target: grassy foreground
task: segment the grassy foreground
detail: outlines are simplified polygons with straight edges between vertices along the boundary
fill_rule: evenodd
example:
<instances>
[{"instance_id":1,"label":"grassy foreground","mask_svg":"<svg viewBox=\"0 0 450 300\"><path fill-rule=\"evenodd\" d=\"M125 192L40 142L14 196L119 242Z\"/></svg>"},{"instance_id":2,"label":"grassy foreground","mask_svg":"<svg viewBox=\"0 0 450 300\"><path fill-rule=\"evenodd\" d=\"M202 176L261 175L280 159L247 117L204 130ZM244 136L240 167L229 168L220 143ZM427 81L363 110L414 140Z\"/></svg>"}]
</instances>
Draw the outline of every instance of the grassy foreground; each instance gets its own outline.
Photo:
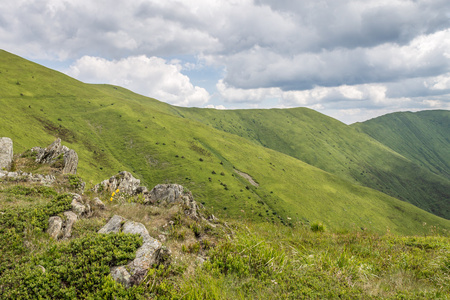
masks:
<instances>
[{"instance_id":1,"label":"grassy foreground","mask_svg":"<svg viewBox=\"0 0 450 300\"><path fill-rule=\"evenodd\" d=\"M422 224L430 233L426 236L404 236L366 232L333 232L318 224L290 227L280 225L230 221L228 225L212 228L202 223L197 223L181 214L168 210L155 208L125 201L107 202L107 211L94 211L93 217L76 222L71 240L56 242L45 233L48 217L66 209L71 198L50 188L7 183L0 186L0 245L2 257L0 264L0 292L3 299L71 299L75 298L98 299L334 299L447 299L450 292L450 242L446 234L431 226ZM172 263L151 269L143 283L127 290L113 281L109 274L110 267L122 264L132 259L141 242L137 236L120 234L97 235L96 231L104 225L110 216L118 213L130 219L144 223L152 235L167 234L167 239L164 243L172 252ZM169 220L174 224L167 227Z\"/></svg>"}]
</instances>

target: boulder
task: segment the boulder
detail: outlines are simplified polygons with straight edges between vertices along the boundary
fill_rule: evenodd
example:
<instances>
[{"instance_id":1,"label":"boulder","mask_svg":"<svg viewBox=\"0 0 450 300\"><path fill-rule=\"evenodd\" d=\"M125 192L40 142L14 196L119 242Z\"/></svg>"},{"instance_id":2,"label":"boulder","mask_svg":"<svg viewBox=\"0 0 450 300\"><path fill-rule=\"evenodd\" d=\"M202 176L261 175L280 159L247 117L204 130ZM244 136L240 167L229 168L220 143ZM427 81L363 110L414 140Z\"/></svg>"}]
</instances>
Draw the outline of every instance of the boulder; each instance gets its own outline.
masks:
<instances>
[{"instance_id":1,"label":"boulder","mask_svg":"<svg viewBox=\"0 0 450 300\"><path fill-rule=\"evenodd\" d=\"M62 238L67 239L71 237L72 229L74 224L78 219L76 214L71 211L64 212L65 220L58 216L53 216L49 218L49 224L47 232L53 239L58 240Z\"/></svg>"},{"instance_id":2,"label":"boulder","mask_svg":"<svg viewBox=\"0 0 450 300\"><path fill-rule=\"evenodd\" d=\"M200 216L198 211L199 207L193 197L192 193L184 189L184 187L178 184L157 184L149 193L148 201L146 198L146 204L160 205L177 204L181 204L184 210L185 214L195 219L199 218Z\"/></svg>"},{"instance_id":3,"label":"boulder","mask_svg":"<svg viewBox=\"0 0 450 300\"><path fill-rule=\"evenodd\" d=\"M80 195L75 193L71 193L72 197L72 203L71 201L72 211L76 213L77 216L82 217L89 217L91 214L91 210L89 204L84 204Z\"/></svg>"},{"instance_id":4,"label":"boulder","mask_svg":"<svg viewBox=\"0 0 450 300\"><path fill-rule=\"evenodd\" d=\"M134 234L139 234L143 240L142 246L137 250L135 259L125 266L119 266L111 269L111 276L118 282L122 284L126 287L128 287L139 284L143 280L147 273L149 268L154 264L158 264L162 258L166 259L171 253L167 251L162 251L162 243L150 236L145 226L141 223L131 221L127 221L122 216L115 215L110 220L99 232L104 234L113 232L114 233L120 232ZM161 252L165 252L162 256Z\"/></svg>"},{"instance_id":5,"label":"boulder","mask_svg":"<svg viewBox=\"0 0 450 300\"><path fill-rule=\"evenodd\" d=\"M116 215L114 215L108 222L108 223L101 228L101 229L97 232L102 234L111 233L116 233L120 232L123 223L126 219L120 216Z\"/></svg>"},{"instance_id":6,"label":"boulder","mask_svg":"<svg viewBox=\"0 0 450 300\"><path fill-rule=\"evenodd\" d=\"M92 200L94 201L94 205L98 208L102 210L106 209L106 207L104 203L97 197L96 197Z\"/></svg>"},{"instance_id":7,"label":"boulder","mask_svg":"<svg viewBox=\"0 0 450 300\"><path fill-rule=\"evenodd\" d=\"M97 192L104 190L111 192L109 193L115 192L118 188L120 191L122 193L130 195L134 195L138 193L142 189L137 190L140 186L140 180L135 178L134 178L132 174L126 171L122 171L116 175L109 178L94 186L94 191Z\"/></svg>"},{"instance_id":8,"label":"boulder","mask_svg":"<svg viewBox=\"0 0 450 300\"><path fill-rule=\"evenodd\" d=\"M61 140L62 139L58 138L49 146L47 148L35 147L30 150L33 152L37 152L36 159L36 163L42 163L51 164L62 169L63 174L76 174L77 170L78 161L78 157L77 153L73 150L61 145Z\"/></svg>"},{"instance_id":9,"label":"boulder","mask_svg":"<svg viewBox=\"0 0 450 300\"><path fill-rule=\"evenodd\" d=\"M66 239L70 238L71 237L72 229L74 224L78 219L77 215L73 212L71 211L67 211L63 213L66 218L63 225L63 238Z\"/></svg>"},{"instance_id":10,"label":"boulder","mask_svg":"<svg viewBox=\"0 0 450 300\"><path fill-rule=\"evenodd\" d=\"M0 140L0 170L4 170L9 171L11 168L11 166L13 158L13 143L11 139L7 137L1 137Z\"/></svg>"},{"instance_id":11,"label":"boulder","mask_svg":"<svg viewBox=\"0 0 450 300\"><path fill-rule=\"evenodd\" d=\"M57 240L58 239L63 235L62 229L63 225L63 220L58 216L53 216L49 218L49 225L47 229L47 232L52 238Z\"/></svg>"}]
</instances>

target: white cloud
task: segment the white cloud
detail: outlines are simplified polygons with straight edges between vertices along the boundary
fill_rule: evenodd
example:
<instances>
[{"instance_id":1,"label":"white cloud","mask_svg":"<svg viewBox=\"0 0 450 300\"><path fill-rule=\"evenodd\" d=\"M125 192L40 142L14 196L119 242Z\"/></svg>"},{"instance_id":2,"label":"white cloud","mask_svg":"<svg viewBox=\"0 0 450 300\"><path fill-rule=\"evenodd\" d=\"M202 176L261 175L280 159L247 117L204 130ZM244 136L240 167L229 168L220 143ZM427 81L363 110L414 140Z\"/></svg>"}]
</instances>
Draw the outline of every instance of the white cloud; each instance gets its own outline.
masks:
<instances>
[{"instance_id":1,"label":"white cloud","mask_svg":"<svg viewBox=\"0 0 450 300\"><path fill-rule=\"evenodd\" d=\"M108 60L97 57L85 56L76 61L69 69L66 73L71 76L83 81L93 83L107 83L122 86L141 94L161 100L179 106L202 106L209 101L210 95L205 89L193 85L188 77L180 73L181 65L168 63L163 59L156 57L148 57L143 56L133 56L119 60Z\"/></svg>"}]
</instances>

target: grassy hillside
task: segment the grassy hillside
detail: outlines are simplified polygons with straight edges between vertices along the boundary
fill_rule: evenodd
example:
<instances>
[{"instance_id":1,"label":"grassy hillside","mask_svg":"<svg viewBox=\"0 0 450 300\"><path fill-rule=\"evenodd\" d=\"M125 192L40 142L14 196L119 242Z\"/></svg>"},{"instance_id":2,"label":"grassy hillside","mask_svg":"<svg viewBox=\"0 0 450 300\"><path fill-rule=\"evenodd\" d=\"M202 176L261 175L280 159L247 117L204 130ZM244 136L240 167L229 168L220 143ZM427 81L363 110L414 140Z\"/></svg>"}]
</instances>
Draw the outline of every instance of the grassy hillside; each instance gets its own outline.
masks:
<instances>
[{"instance_id":1,"label":"grassy hillside","mask_svg":"<svg viewBox=\"0 0 450 300\"><path fill-rule=\"evenodd\" d=\"M258 110L239 110L225 111L210 109L186 108L177 108L185 118L196 120L220 130L243 137L265 147L284 153L345 179L380 191L397 198L411 203L428 211L450 219L450 180L432 172L367 135L355 129L336 120L306 108ZM443 129L435 128L441 132L441 136L436 137L441 141L442 148L441 152L445 152L448 147L448 140L442 140L443 134ZM448 171L448 167L440 166Z\"/></svg>"},{"instance_id":2,"label":"grassy hillside","mask_svg":"<svg viewBox=\"0 0 450 300\"><path fill-rule=\"evenodd\" d=\"M360 131L365 133L421 166L426 168L435 173L450 179L450 111L440 110L436 111L425 111L413 113L409 112L394 113L383 116L361 123L356 123L352 125Z\"/></svg>"},{"instance_id":3,"label":"grassy hillside","mask_svg":"<svg viewBox=\"0 0 450 300\"><path fill-rule=\"evenodd\" d=\"M62 192L72 191L71 185L50 187L37 186L25 183L1 182L0 188L0 293L3 299L239 299L447 299L450 292L450 240L433 226L426 225L426 236L397 236L389 233L381 235L375 233L355 231L346 232L322 231L317 227L304 226L293 228L277 224L219 219L215 224L193 220L176 209L151 206L117 200L109 202L104 195L92 193L83 196L85 203L92 203L93 197L99 196L106 202L106 211L91 205L94 210L90 218L81 218L74 224L71 239L55 241L46 231L49 217L70 209L71 196ZM173 253L163 264L151 266L142 283L127 289L112 279L110 272L112 267L125 264L135 258L136 249L143 244L141 236L121 233L109 234L97 234L98 230L115 214L143 224L153 237L166 236L163 245Z\"/></svg>"},{"instance_id":4,"label":"grassy hillside","mask_svg":"<svg viewBox=\"0 0 450 300\"><path fill-rule=\"evenodd\" d=\"M293 157L264 147L244 138L212 128L208 125L181 117L177 108L130 92L118 87L103 85L87 85L61 74L2 51L0 55L0 106L0 136L7 136L13 139L16 154L32 147L49 145L56 137L60 137L65 145L77 151L80 161L78 172L91 186L121 170L130 171L150 188L159 183L179 183L191 190L197 201L203 203L221 217L288 224L308 224L315 221L323 222L327 227L337 229L368 229L380 232L389 231L404 234L414 234L428 232L423 223L446 229L450 228L450 222L374 190L360 186L309 165ZM238 174L235 170L249 174L259 185L254 187L244 176Z\"/></svg>"}]
</instances>

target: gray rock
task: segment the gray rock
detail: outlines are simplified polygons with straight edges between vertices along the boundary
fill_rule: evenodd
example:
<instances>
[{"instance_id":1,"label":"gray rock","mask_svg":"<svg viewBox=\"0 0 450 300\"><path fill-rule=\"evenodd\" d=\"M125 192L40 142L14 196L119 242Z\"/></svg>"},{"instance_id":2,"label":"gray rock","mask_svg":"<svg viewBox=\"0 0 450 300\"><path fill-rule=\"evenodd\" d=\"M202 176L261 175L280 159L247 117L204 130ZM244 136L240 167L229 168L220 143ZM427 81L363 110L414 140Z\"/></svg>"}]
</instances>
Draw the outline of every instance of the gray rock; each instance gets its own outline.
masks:
<instances>
[{"instance_id":1,"label":"gray rock","mask_svg":"<svg viewBox=\"0 0 450 300\"><path fill-rule=\"evenodd\" d=\"M71 204L72 208L72 211L76 213L78 217L89 217L91 214L91 210L89 205L87 204L83 204L82 198L79 194L73 193L70 194L73 196Z\"/></svg>"},{"instance_id":2,"label":"gray rock","mask_svg":"<svg viewBox=\"0 0 450 300\"><path fill-rule=\"evenodd\" d=\"M92 200L94 200L94 205L97 207L102 210L106 209L106 207L104 203L97 197L96 197Z\"/></svg>"},{"instance_id":3,"label":"gray rock","mask_svg":"<svg viewBox=\"0 0 450 300\"><path fill-rule=\"evenodd\" d=\"M162 243L150 236L145 226L141 223L131 221L127 221L122 216L115 215L110 220L99 232L100 233L120 232L134 234L139 234L143 240L142 246L137 250L135 259L126 266L121 266L112 268L111 273L112 277L118 282L122 283L126 287L138 284L143 280L151 266L160 262L163 258L166 259L170 256L170 252L164 251L164 256L161 255Z\"/></svg>"},{"instance_id":4,"label":"gray rock","mask_svg":"<svg viewBox=\"0 0 450 300\"><path fill-rule=\"evenodd\" d=\"M71 211L66 211L63 215L67 218L63 221L61 217L57 216L53 216L49 218L49 224L47 232L52 238L58 240L62 238L67 239L71 237L72 229L74 224L78 219L76 214Z\"/></svg>"},{"instance_id":5,"label":"gray rock","mask_svg":"<svg viewBox=\"0 0 450 300\"><path fill-rule=\"evenodd\" d=\"M13 158L13 143L11 139L7 137L4 137L0 138L0 170L5 170L9 171L10 170Z\"/></svg>"},{"instance_id":6,"label":"gray rock","mask_svg":"<svg viewBox=\"0 0 450 300\"><path fill-rule=\"evenodd\" d=\"M137 191L140 186L140 180L133 177L132 174L126 171L123 171L112 177L101 182L101 183L94 186L94 191L97 192L104 190L111 192L109 193L115 192L118 188L121 193L132 195L136 195Z\"/></svg>"},{"instance_id":7,"label":"gray rock","mask_svg":"<svg viewBox=\"0 0 450 300\"><path fill-rule=\"evenodd\" d=\"M147 203L155 205L180 204L185 208L185 214L195 219L199 218L200 216L198 211L199 207L193 197L192 193L184 189L184 187L178 184L159 184L152 189L149 193L149 199Z\"/></svg>"},{"instance_id":8,"label":"gray rock","mask_svg":"<svg viewBox=\"0 0 450 300\"><path fill-rule=\"evenodd\" d=\"M49 146L47 148L35 147L30 150L33 152L37 152L36 158L36 162L41 163L51 164L60 168L64 174L76 174L78 162L78 156L76 152L72 150L65 146L61 146L61 140L62 139L58 138Z\"/></svg>"},{"instance_id":9,"label":"gray rock","mask_svg":"<svg viewBox=\"0 0 450 300\"><path fill-rule=\"evenodd\" d=\"M169 204L177 202L181 202L180 201L184 193L184 187L178 184L157 184L150 192L150 202L153 204Z\"/></svg>"},{"instance_id":10,"label":"gray rock","mask_svg":"<svg viewBox=\"0 0 450 300\"><path fill-rule=\"evenodd\" d=\"M56 240L60 238L63 234L62 228L63 224L63 223L62 219L58 216L53 216L49 218L49 225L47 231L47 232L52 238Z\"/></svg>"},{"instance_id":11,"label":"gray rock","mask_svg":"<svg viewBox=\"0 0 450 300\"><path fill-rule=\"evenodd\" d=\"M120 232L123 223L126 219L120 216L116 215L114 215L108 222L108 223L99 230L98 233L104 234L111 233L116 233Z\"/></svg>"},{"instance_id":12,"label":"gray rock","mask_svg":"<svg viewBox=\"0 0 450 300\"><path fill-rule=\"evenodd\" d=\"M72 229L74 224L78 219L77 215L73 212L71 211L67 211L63 213L66 218L63 225L63 238L66 239L70 238L71 237Z\"/></svg>"},{"instance_id":13,"label":"gray rock","mask_svg":"<svg viewBox=\"0 0 450 300\"><path fill-rule=\"evenodd\" d=\"M122 284L124 287L129 288L131 285L131 276L124 266L120 266L116 267L112 267L111 270L111 275L113 279L117 282Z\"/></svg>"}]
</instances>

